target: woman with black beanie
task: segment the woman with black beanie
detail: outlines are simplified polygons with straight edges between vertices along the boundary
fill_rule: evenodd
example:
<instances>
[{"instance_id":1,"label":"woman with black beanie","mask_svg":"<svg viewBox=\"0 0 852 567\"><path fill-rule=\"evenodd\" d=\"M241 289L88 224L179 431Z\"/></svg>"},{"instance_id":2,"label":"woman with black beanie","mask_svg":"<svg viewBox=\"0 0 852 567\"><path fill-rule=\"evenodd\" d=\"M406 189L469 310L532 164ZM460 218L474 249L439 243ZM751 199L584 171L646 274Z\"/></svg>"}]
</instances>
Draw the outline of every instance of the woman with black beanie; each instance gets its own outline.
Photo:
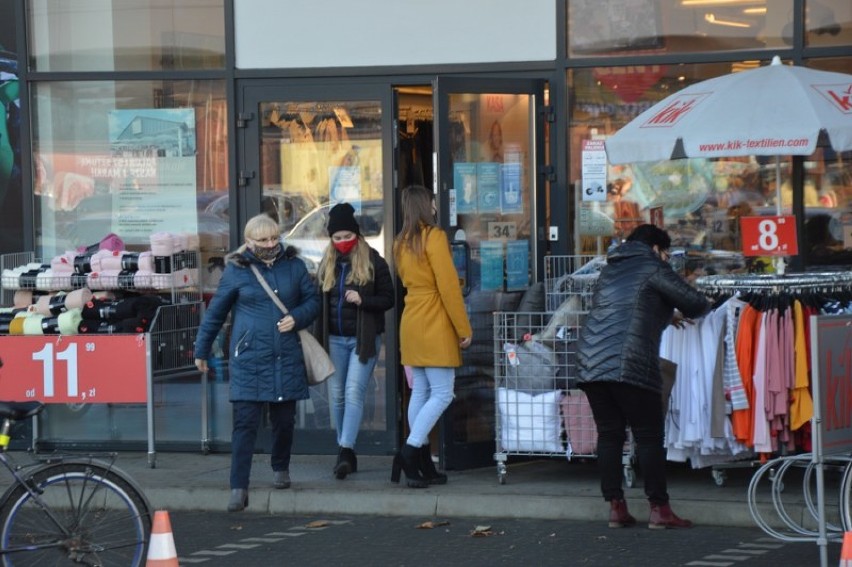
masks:
<instances>
[{"instance_id":1,"label":"woman with black beanie","mask_svg":"<svg viewBox=\"0 0 852 567\"><path fill-rule=\"evenodd\" d=\"M367 387L372 377L382 342L381 336L385 328L385 312L394 305L394 287L387 262L365 240L361 234L353 206L346 202L337 204L329 210L328 229L330 240L318 269L317 276L323 296L323 317L325 342L336 371L328 381L331 407L339 448L338 457L333 472L337 479L345 479L347 475L357 471L355 446L362 419Z\"/></svg>"}]
</instances>

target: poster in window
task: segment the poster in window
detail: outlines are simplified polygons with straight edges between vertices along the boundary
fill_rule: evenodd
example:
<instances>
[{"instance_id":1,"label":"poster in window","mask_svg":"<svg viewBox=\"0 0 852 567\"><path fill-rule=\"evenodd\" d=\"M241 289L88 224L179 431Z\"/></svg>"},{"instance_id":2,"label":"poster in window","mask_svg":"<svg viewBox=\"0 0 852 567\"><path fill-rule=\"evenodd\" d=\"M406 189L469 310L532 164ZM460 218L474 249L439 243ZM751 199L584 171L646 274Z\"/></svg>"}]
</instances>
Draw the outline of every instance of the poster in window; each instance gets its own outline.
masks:
<instances>
[{"instance_id":1,"label":"poster in window","mask_svg":"<svg viewBox=\"0 0 852 567\"><path fill-rule=\"evenodd\" d=\"M481 275L480 288L483 291L491 291L502 290L504 278L504 263L503 242L499 241L483 241L480 245Z\"/></svg>"},{"instance_id":2,"label":"poster in window","mask_svg":"<svg viewBox=\"0 0 852 567\"><path fill-rule=\"evenodd\" d=\"M477 193L478 199L478 213L499 213L501 202L501 189L500 180L501 164L496 162L484 162L476 164Z\"/></svg>"},{"instance_id":3,"label":"poster in window","mask_svg":"<svg viewBox=\"0 0 852 567\"><path fill-rule=\"evenodd\" d=\"M109 127L111 155L108 159L113 182L112 231L122 237L126 244L143 244L149 241L150 235L156 232L197 233L196 194L196 158L195 111L191 108L172 109L117 109L109 113Z\"/></svg>"},{"instance_id":4,"label":"poster in window","mask_svg":"<svg viewBox=\"0 0 852 567\"><path fill-rule=\"evenodd\" d=\"M454 171L454 187L456 191L456 210L458 214L472 214L477 212L477 164L465 162L456 162L453 167Z\"/></svg>"},{"instance_id":5,"label":"poster in window","mask_svg":"<svg viewBox=\"0 0 852 567\"><path fill-rule=\"evenodd\" d=\"M526 289L529 285L529 259L530 257L528 240L515 240L506 242L506 291L521 291Z\"/></svg>"}]
</instances>

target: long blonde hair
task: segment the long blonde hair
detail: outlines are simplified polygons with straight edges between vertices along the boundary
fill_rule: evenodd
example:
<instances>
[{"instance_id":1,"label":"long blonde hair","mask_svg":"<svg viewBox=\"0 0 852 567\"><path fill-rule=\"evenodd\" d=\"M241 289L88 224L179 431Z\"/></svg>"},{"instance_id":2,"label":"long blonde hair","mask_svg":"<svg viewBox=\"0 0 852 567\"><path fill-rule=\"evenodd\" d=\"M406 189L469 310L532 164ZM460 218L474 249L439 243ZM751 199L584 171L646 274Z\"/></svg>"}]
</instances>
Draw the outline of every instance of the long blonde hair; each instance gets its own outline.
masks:
<instances>
[{"instance_id":1,"label":"long blonde hair","mask_svg":"<svg viewBox=\"0 0 852 567\"><path fill-rule=\"evenodd\" d=\"M370 257L370 247L361 234L356 235L357 243L349 254L351 261L352 270L347 274L345 283L351 285L365 285L374 279L374 267ZM340 254L333 245L329 244L326 248L317 271L317 278L323 292L329 292L337 283L335 268L337 260Z\"/></svg>"},{"instance_id":2,"label":"long blonde hair","mask_svg":"<svg viewBox=\"0 0 852 567\"><path fill-rule=\"evenodd\" d=\"M398 257L403 249L408 249L418 257L422 257L425 251L424 238L432 228L436 227L432 209L434 198L433 194L428 188L418 185L412 185L404 188L401 195L402 215L402 227L394 242L394 259L399 263Z\"/></svg>"}]
</instances>

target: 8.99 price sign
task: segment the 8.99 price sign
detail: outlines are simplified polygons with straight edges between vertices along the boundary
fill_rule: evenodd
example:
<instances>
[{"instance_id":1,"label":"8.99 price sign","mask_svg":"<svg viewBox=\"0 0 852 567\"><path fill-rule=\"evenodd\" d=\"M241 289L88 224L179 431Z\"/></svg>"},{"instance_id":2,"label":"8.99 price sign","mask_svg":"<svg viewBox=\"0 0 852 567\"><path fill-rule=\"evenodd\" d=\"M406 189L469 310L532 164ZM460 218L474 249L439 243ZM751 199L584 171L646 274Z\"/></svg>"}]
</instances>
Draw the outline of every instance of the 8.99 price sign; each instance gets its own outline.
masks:
<instances>
[{"instance_id":1,"label":"8.99 price sign","mask_svg":"<svg viewBox=\"0 0 852 567\"><path fill-rule=\"evenodd\" d=\"M146 335L67 336L0 336L0 357L4 363L0 371L0 401L40 401L46 403L145 403L147 399L147 370Z\"/></svg>"},{"instance_id":2,"label":"8.99 price sign","mask_svg":"<svg viewBox=\"0 0 852 567\"><path fill-rule=\"evenodd\" d=\"M751 217L744 217L740 218L743 252L744 256L793 256L798 254L797 239L795 216L787 215L783 216Z\"/></svg>"}]
</instances>

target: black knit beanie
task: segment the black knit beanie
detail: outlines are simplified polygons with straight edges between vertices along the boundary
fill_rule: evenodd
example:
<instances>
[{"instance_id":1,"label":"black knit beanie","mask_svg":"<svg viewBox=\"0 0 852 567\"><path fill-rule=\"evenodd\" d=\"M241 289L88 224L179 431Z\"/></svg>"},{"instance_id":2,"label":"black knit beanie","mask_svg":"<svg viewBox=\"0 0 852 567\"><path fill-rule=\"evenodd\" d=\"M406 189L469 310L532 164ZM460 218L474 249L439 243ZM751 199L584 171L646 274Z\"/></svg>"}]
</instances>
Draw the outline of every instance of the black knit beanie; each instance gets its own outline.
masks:
<instances>
[{"instance_id":1,"label":"black knit beanie","mask_svg":"<svg viewBox=\"0 0 852 567\"><path fill-rule=\"evenodd\" d=\"M351 204L343 202L337 204L330 209L328 217L328 223L327 227L329 236L339 231L350 231L356 234L360 234L359 225L354 216L355 210Z\"/></svg>"}]
</instances>

